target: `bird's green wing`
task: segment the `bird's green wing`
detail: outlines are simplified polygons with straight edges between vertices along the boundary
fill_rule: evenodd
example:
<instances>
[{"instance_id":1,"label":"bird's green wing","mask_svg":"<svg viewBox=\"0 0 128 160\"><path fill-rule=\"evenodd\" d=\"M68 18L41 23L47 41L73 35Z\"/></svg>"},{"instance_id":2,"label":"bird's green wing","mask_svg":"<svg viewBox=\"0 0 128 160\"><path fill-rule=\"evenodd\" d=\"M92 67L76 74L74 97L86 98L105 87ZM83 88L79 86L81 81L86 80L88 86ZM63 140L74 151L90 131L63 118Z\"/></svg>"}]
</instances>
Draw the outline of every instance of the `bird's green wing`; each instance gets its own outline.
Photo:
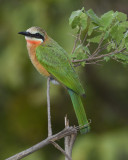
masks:
<instances>
[{"instance_id":1,"label":"bird's green wing","mask_svg":"<svg viewBox=\"0 0 128 160\"><path fill-rule=\"evenodd\" d=\"M36 50L36 56L41 65L58 81L63 84L68 88L74 91L79 94L84 94L84 91L82 87L77 74L72 66L72 65L65 50L56 43L55 41L51 40L51 42L47 44L38 46Z\"/></svg>"}]
</instances>

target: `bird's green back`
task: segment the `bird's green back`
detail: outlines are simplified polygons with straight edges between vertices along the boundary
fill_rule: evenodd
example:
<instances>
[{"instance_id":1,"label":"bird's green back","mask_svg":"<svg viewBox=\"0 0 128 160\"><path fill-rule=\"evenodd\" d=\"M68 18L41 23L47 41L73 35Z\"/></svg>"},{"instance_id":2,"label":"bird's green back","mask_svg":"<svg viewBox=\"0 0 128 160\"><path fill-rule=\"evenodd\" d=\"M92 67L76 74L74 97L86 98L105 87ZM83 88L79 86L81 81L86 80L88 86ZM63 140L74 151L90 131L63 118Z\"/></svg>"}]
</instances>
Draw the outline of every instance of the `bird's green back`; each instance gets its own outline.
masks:
<instances>
[{"instance_id":1,"label":"bird's green back","mask_svg":"<svg viewBox=\"0 0 128 160\"><path fill-rule=\"evenodd\" d=\"M68 57L68 55L64 49L56 42L53 39L49 38L48 39L45 43L44 43L36 48L36 56L38 60L42 65L51 75L54 78L68 88L81 95L84 94L84 91L80 82L78 76L73 67L71 62Z\"/></svg>"}]
</instances>

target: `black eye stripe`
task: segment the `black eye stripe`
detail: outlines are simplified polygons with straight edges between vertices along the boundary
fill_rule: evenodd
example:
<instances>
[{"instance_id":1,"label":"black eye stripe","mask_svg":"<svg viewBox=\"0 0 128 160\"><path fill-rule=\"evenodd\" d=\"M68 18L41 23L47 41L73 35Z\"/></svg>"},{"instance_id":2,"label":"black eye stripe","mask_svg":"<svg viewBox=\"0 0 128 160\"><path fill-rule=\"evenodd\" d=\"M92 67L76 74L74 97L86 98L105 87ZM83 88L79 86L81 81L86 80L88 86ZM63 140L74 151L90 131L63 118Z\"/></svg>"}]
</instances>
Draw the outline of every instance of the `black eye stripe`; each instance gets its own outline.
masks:
<instances>
[{"instance_id":1,"label":"black eye stripe","mask_svg":"<svg viewBox=\"0 0 128 160\"><path fill-rule=\"evenodd\" d=\"M40 35L42 34L37 33L33 34L29 32L27 32L27 36L30 37L39 38L43 40L44 42L44 36Z\"/></svg>"}]
</instances>

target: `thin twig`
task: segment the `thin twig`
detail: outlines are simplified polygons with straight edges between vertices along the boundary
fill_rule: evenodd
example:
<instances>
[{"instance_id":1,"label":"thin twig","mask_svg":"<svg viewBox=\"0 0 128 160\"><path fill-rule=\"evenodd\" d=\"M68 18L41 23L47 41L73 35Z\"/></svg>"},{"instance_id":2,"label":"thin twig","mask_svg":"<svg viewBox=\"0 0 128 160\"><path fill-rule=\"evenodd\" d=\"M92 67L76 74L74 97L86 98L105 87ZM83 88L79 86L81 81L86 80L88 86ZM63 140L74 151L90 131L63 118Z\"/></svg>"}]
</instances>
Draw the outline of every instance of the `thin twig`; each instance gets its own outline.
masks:
<instances>
[{"instance_id":1,"label":"thin twig","mask_svg":"<svg viewBox=\"0 0 128 160\"><path fill-rule=\"evenodd\" d=\"M52 141L51 142L54 146L56 148L63 153L68 160L72 160L72 158L59 146L56 142Z\"/></svg>"},{"instance_id":2,"label":"thin twig","mask_svg":"<svg viewBox=\"0 0 128 160\"><path fill-rule=\"evenodd\" d=\"M77 44L77 43L79 40L81 44L82 43L80 38L81 34L81 29L80 27L80 32L78 33L76 38L74 44L71 54L73 54L76 48Z\"/></svg>"},{"instance_id":3,"label":"thin twig","mask_svg":"<svg viewBox=\"0 0 128 160\"><path fill-rule=\"evenodd\" d=\"M93 56L97 55L99 52L98 52L104 39L104 33L103 36L101 38L97 48L96 49L92 55Z\"/></svg>"},{"instance_id":4,"label":"thin twig","mask_svg":"<svg viewBox=\"0 0 128 160\"><path fill-rule=\"evenodd\" d=\"M86 46L87 47L91 46L90 45L90 42L88 42Z\"/></svg>"},{"instance_id":5,"label":"thin twig","mask_svg":"<svg viewBox=\"0 0 128 160\"><path fill-rule=\"evenodd\" d=\"M50 108L50 78L48 78L47 81L47 105L48 119L48 137L51 137L52 135L51 119ZM59 146L56 142L52 141L51 142L54 146L56 148L64 154L67 159L68 160L72 160L72 158Z\"/></svg>"},{"instance_id":6,"label":"thin twig","mask_svg":"<svg viewBox=\"0 0 128 160\"><path fill-rule=\"evenodd\" d=\"M52 136L52 130L51 123L51 119L50 106L50 79L48 76L47 83L47 107L48 121L48 137Z\"/></svg>"},{"instance_id":7,"label":"thin twig","mask_svg":"<svg viewBox=\"0 0 128 160\"><path fill-rule=\"evenodd\" d=\"M101 62L103 62L105 60L103 59L99 59L94 61L89 63L88 61L86 64L93 64L102 65L98 63Z\"/></svg>"},{"instance_id":8,"label":"thin twig","mask_svg":"<svg viewBox=\"0 0 128 160\"><path fill-rule=\"evenodd\" d=\"M116 50L107 54L103 54L99 56L94 57L90 57L86 59L76 60L71 61L74 63L85 62L83 61L87 62L100 59L104 57L109 56L115 54L117 54L125 50L127 48L124 48L120 50Z\"/></svg>"},{"instance_id":9,"label":"thin twig","mask_svg":"<svg viewBox=\"0 0 128 160\"><path fill-rule=\"evenodd\" d=\"M70 157L71 155L69 155L69 145L70 136L66 136L64 139L65 150L66 154L68 154ZM69 127L69 120L67 118L67 114L65 117L65 129L68 129ZM67 157L65 157L65 160L67 160Z\"/></svg>"},{"instance_id":10,"label":"thin twig","mask_svg":"<svg viewBox=\"0 0 128 160\"><path fill-rule=\"evenodd\" d=\"M107 48L108 44L105 45L100 47L96 54L94 56L98 55L100 53Z\"/></svg>"},{"instance_id":11,"label":"thin twig","mask_svg":"<svg viewBox=\"0 0 128 160\"><path fill-rule=\"evenodd\" d=\"M99 64L99 62L103 62L105 60L102 59L100 59L96 61L86 62L86 65L92 65L93 64L102 66L101 65L103 64ZM74 67L77 67L82 65L79 63L75 64Z\"/></svg>"},{"instance_id":12,"label":"thin twig","mask_svg":"<svg viewBox=\"0 0 128 160\"><path fill-rule=\"evenodd\" d=\"M78 132L74 133L71 135L70 146L70 148L72 148L76 139L77 133ZM69 153L72 154L72 153L73 152ZM71 149L71 151L72 151L72 150Z\"/></svg>"},{"instance_id":13,"label":"thin twig","mask_svg":"<svg viewBox=\"0 0 128 160\"><path fill-rule=\"evenodd\" d=\"M75 40L73 48L71 54L73 54L76 48L78 40L78 34Z\"/></svg>"},{"instance_id":14,"label":"thin twig","mask_svg":"<svg viewBox=\"0 0 128 160\"><path fill-rule=\"evenodd\" d=\"M79 36L78 39L80 42L80 44L82 44L81 37L82 28L80 28L80 31L78 35Z\"/></svg>"},{"instance_id":15,"label":"thin twig","mask_svg":"<svg viewBox=\"0 0 128 160\"><path fill-rule=\"evenodd\" d=\"M116 58L114 57L111 58L119 63L123 64L123 62L122 62Z\"/></svg>"},{"instance_id":16,"label":"thin twig","mask_svg":"<svg viewBox=\"0 0 128 160\"><path fill-rule=\"evenodd\" d=\"M83 45L87 37L88 33L89 32L87 32L84 37L83 42L82 40L82 45Z\"/></svg>"}]
</instances>

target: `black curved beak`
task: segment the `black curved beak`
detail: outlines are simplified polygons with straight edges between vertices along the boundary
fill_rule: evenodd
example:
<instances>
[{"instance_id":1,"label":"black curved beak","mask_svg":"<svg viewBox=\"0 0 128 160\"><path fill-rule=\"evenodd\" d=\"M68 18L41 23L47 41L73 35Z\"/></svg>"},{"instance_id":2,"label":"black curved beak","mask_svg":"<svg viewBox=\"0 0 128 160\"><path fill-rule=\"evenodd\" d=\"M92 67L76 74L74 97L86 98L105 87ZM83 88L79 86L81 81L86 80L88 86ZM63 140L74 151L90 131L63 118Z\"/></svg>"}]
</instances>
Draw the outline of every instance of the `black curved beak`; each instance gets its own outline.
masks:
<instances>
[{"instance_id":1,"label":"black curved beak","mask_svg":"<svg viewBox=\"0 0 128 160\"><path fill-rule=\"evenodd\" d=\"M23 31L24 32L19 32L17 33L25 36L30 36L29 33L29 32Z\"/></svg>"}]
</instances>

